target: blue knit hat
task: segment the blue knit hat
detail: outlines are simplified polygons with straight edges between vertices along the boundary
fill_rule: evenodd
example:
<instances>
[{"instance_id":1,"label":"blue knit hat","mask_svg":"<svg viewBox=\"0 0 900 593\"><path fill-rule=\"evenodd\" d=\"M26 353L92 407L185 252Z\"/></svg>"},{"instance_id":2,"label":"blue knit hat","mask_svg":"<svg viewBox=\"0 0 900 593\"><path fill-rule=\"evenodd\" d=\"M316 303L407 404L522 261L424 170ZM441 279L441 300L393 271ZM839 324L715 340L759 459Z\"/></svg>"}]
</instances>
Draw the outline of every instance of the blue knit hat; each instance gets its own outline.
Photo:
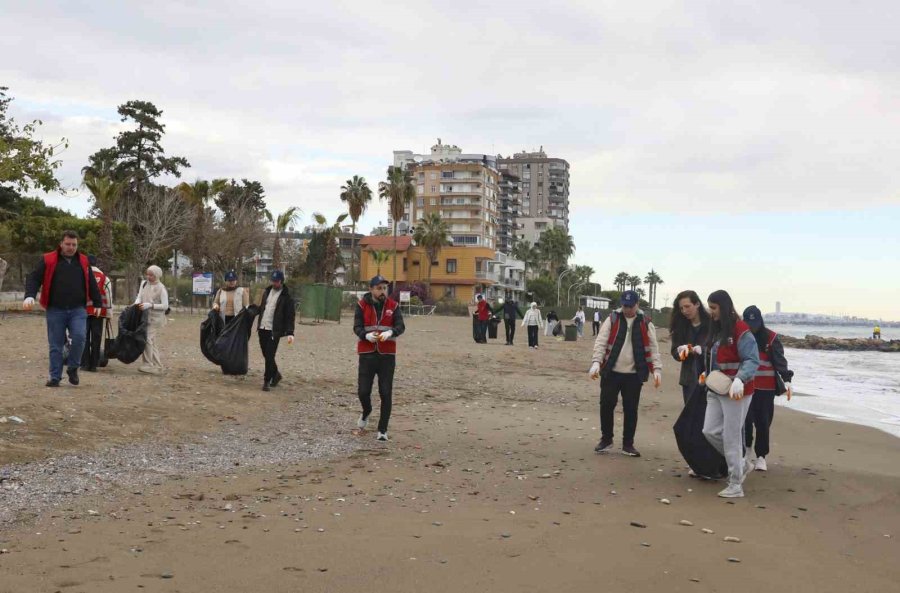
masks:
<instances>
[{"instance_id":1,"label":"blue knit hat","mask_svg":"<svg viewBox=\"0 0 900 593\"><path fill-rule=\"evenodd\" d=\"M229 271L225 273L224 277L225 281L234 281L238 280L236 272L233 270L229 270Z\"/></svg>"},{"instance_id":2,"label":"blue knit hat","mask_svg":"<svg viewBox=\"0 0 900 593\"><path fill-rule=\"evenodd\" d=\"M283 282L285 278L284 272L280 270L276 270L272 272L271 277L271 281L281 281Z\"/></svg>"}]
</instances>

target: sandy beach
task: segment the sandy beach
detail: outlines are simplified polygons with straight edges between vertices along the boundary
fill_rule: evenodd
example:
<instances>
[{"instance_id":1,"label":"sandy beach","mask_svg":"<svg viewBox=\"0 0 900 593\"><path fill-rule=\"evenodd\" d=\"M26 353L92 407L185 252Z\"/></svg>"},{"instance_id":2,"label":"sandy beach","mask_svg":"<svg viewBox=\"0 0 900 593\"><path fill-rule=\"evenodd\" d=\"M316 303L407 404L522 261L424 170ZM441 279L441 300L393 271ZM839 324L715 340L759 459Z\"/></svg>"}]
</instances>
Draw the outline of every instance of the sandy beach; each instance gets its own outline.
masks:
<instances>
[{"instance_id":1,"label":"sandy beach","mask_svg":"<svg viewBox=\"0 0 900 593\"><path fill-rule=\"evenodd\" d=\"M0 416L17 415L26 424L0 423L0 593L161 591L170 592L516 591L799 591L894 591L900 578L900 440L875 429L824 420L778 407L768 473L754 472L745 483L746 498L728 501L715 497L722 485L689 478L670 430L682 405L676 363L664 355L663 388L644 387L636 443L642 458L620 456L621 406L617 415L616 453L597 455L599 385L587 378L592 339L557 343L541 336L541 349L528 350L524 329L518 329L515 346L473 344L467 318L411 318L400 342L390 443L375 443L374 434L352 435L357 415L355 340L347 317L342 324L298 325L295 345L281 344L278 360L286 380L270 393L261 392L261 358L254 335L248 378L225 377L198 352L199 316L176 315L160 337L167 375L152 378L116 361L97 374L83 373L81 386L46 390L46 330L41 315L11 315L0 321Z\"/></svg>"}]
</instances>

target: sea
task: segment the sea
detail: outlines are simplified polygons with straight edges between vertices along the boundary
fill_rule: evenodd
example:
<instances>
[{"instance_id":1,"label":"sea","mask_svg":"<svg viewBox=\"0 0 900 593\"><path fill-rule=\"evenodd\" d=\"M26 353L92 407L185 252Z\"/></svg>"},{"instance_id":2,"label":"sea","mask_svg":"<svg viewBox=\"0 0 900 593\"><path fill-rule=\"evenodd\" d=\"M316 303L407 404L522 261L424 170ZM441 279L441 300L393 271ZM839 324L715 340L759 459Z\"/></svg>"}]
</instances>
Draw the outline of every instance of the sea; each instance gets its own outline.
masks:
<instances>
[{"instance_id":1,"label":"sea","mask_svg":"<svg viewBox=\"0 0 900 593\"><path fill-rule=\"evenodd\" d=\"M795 394L790 403L783 397L776 398L776 404L824 418L871 426L900 438L900 353L826 351L786 348L785 353L789 366L795 373L792 384ZM776 324L768 327L777 333L800 338L812 334L824 337L851 338L871 337L872 327L844 326ZM882 340L900 339L900 328L882 327Z\"/></svg>"}]
</instances>

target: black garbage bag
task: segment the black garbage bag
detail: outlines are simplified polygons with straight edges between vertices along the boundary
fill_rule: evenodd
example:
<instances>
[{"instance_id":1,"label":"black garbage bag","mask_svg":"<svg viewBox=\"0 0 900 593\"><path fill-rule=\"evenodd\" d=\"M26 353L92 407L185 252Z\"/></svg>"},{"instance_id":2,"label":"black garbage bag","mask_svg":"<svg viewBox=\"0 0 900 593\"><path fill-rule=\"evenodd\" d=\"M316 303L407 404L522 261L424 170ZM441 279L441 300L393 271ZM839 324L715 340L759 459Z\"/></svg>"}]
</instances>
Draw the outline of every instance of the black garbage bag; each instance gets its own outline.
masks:
<instances>
[{"instance_id":1,"label":"black garbage bag","mask_svg":"<svg viewBox=\"0 0 900 593\"><path fill-rule=\"evenodd\" d=\"M216 340L212 353L220 365L223 373L227 375L247 375L249 364L248 342L252 331L252 323L259 310L256 305L252 305L240 311L224 328Z\"/></svg>"},{"instance_id":2,"label":"black garbage bag","mask_svg":"<svg viewBox=\"0 0 900 593\"><path fill-rule=\"evenodd\" d=\"M552 330L552 335L555 337L562 335L563 330L563 326L561 322L557 321L554 326Z\"/></svg>"},{"instance_id":3,"label":"black garbage bag","mask_svg":"<svg viewBox=\"0 0 900 593\"><path fill-rule=\"evenodd\" d=\"M488 331L488 338L493 339L497 339L498 333L498 327L500 323L500 317L494 316L489 320Z\"/></svg>"},{"instance_id":4,"label":"black garbage bag","mask_svg":"<svg viewBox=\"0 0 900 593\"><path fill-rule=\"evenodd\" d=\"M688 401L675 423L673 429L679 450L691 469L698 475L702 477L718 479L727 476L728 471L725 459L707 440L703 433L703 427L707 402L705 386L697 386Z\"/></svg>"},{"instance_id":5,"label":"black garbage bag","mask_svg":"<svg viewBox=\"0 0 900 593\"><path fill-rule=\"evenodd\" d=\"M221 364L215 353L215 345L224 328L224 321L218 312L210 310L207 319L202 322L200 326L200 345L201 351L206 358L215 364Z\"/></svg>"},{"instance_id":6,"label":"black garbage bag","mask_svg":"<svg viewBox=\"0 0 900 593\"><path fill-rule=\"evenodd\" d=\"M124 308L119 317L119 329L115 344L116 359L128 365L137 360L144 352L146 345L149 311L142 311L135 304Z\"/></svg>"}]
</instances>

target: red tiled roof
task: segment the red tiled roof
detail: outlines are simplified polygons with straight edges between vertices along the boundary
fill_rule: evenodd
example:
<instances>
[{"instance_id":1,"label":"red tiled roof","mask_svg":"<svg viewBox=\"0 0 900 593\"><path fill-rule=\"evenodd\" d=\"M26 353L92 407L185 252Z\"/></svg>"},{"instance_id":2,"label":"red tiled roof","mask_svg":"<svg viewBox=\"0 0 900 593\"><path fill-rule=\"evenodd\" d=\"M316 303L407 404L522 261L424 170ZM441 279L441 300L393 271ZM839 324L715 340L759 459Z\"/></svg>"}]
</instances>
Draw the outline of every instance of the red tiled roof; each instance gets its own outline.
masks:
<instances>
[{"instance_id":1,"label":"red tiled roof","mask_svg":"<svg viewBox=\"0 0 900 593\"><path fill-rule=\"evenodd\" d=\"M394 236L368 236L361 239L359 243L361 249L380 250L393 250L394 240ZM412 238L408 236L397 236L397 251L402 252L407 251L412 244Z\"/></svg>"}]
</instances>

